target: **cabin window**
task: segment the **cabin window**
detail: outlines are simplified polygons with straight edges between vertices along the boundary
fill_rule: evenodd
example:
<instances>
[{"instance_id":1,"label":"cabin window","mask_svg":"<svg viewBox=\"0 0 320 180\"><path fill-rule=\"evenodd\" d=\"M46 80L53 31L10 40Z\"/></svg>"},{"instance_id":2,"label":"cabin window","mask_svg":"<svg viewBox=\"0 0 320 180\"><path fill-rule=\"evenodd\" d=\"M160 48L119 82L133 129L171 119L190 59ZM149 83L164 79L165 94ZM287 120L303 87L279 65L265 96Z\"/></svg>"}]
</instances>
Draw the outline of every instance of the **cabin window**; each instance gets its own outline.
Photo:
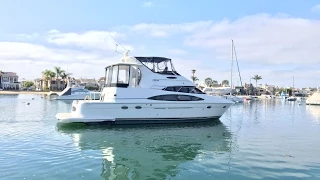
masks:
<instances>
[{"instance_id":1,"label":"cabin window","mask_svg":"<svg viewBox=\"0 0 320 180\"><path fill-rule=\"evenodd\" d=\"M108 67L106 69L105 80L105 84L107 87L110 86L111 80L111 76L110 69L112 68Z\"/></svg>"},{"instance_id":2,"label":"cabin window","mask_svg":"<svg viewBox=\"0 0 320 180\"><path fill-rule=\"evenodd\" d=\"M132 74L130 83L131 87L135 87L139 85L141 78L141 70L136 66L131 66L131 71L130 73Z\"/></svg>"},{"instance_id":3,"label":"cabin window","mask_svg":"<svg viewBox=\"0 0 320 180\"><path fill-rule=\"evenodd\" d=\"M199 97L187 95L181 95L173 94L169 94L167 95L162 95L150 97L147 99L154 100L171 101L198 101L205 100Z\"/></svg>"},{"instance_id":4,"label":"cabin window","mask_svg":"<svg viewBox=\"0 0 320 180\"><path fill-rule=\"evenodd\" d=\"M106 69L106 87L128 87L129 83L130 71L130 66L128 65L114 65L116 66L108 67Z\"/></svg>"},{"instance_id":5,"label":"cabin window","mask_svg":"<svg viewBox=\"0 0 320 180\"><path fill-rule=\"evenodd\" d=\"M141 71L138 67L137 69L137 74L138 72L137 77L137 83L139 86L139 84L141 80Z\"/></svg>"},{"instance_id":6,"label":"cabin window","mask_svg":"<svg viewBox=\"0 0 320 180\"><path fill-rule=\"evenodd\" d=\"M127 65L119 65L118 81L118 83L125 84L129 84L129 66Z\"/></svg>"},{"instance_id":7,"label":"cabin window","mask_svg":"<svg viewBox=\"0 0 320 180\"><path fill-rule=\"evenodd\" d=\"M118 70L119 70L118 66L113 66L112 70L111 83L112 84L116 84L118 80Z\"/></svg>"},{"instance_id":8,"label":"cabin window","mask_svg":"<svg viewBox=\"0 0 320 180\"><path fill-rule=\"evenodd\" d=\"M206 94L204 93L200 90L197 88L193 86L170 86L165 88L162 90L168 91L181 92L186 93L201 94Z\"/></svg>"}]
</instances>

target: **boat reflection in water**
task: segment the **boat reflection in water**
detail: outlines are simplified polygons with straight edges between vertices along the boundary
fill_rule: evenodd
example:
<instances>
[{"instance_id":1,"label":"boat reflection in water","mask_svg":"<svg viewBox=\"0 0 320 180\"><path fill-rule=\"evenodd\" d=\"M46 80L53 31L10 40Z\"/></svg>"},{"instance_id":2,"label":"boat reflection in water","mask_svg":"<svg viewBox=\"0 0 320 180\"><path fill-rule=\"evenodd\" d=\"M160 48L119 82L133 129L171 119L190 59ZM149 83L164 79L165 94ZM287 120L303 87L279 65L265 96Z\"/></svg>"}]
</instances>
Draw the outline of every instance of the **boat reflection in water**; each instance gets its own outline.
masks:
<instances>
[{"instance_id":1,"label":"boat reflection in water","mask_svg":"<svg viewBox=\"0 0 320 180\"><path fill-rule=\"evenodd\" d=\"M60 125L57 126L58 131L71 136L76 146L82 151L101 151L102 157L102 171L101 176L105 179L164 179L174 177L183 171L188 171L182 167L186 163L194 161L198 157L204 154L210 154L211 156L224 154L230 151L231 134L223 124L218 120L205 123L172 125L133 127L126 126L116 127L86 126L79 127Z\"/></svg>"}]
</instances>

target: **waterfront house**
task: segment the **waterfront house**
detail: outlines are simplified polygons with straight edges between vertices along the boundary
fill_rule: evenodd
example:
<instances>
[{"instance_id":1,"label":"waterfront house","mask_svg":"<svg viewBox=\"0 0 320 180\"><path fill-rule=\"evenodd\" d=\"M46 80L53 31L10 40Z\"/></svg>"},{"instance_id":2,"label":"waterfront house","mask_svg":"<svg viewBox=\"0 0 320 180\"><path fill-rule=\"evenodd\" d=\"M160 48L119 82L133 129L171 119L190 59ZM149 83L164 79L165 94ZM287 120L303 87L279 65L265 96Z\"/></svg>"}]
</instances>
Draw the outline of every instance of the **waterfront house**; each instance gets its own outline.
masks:
<instances>
[{"instance_id":1,"label":"waterfront house","mask_svg":"<svg viewBox=\"0 0 320 180\"><path fill-rule=\"evenodd\" d=\"M19 85L20 83L18 82L18 78L19 78L17 74L14 72L2 72L1 70L0 75L0 88L5 89L9 89L7 90L12 89L17 90L19 89Z\"/></svg>"},{"instance_id":2,"label":"waterfront house","mask_svg":"<svg viewBox=\"0 0 320 180\"><path fill-rule=\"evenodd\" d=\"M34 80L34 85L36 89L36 90L40 91L47 90L57 91L61 91L65 88L66 84L66 81L63 79L55 78L49 79L45 79L39 78Z\"/></svg>"}]
</instances>

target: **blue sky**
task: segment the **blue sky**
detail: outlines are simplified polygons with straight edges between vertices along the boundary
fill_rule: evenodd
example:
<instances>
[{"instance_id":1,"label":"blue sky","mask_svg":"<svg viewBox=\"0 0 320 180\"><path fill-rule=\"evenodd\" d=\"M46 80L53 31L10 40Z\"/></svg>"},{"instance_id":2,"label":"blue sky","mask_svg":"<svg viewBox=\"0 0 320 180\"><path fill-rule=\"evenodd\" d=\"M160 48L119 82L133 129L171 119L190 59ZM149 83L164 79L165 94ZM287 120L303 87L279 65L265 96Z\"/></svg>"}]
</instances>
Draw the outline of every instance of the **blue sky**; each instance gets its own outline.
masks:
<instances>
[{"instance_id":1,"label":"blue sky","mask_svg":"<svg viewBox=\"0 0 320 180\"><path fill-rule=\"evenodd\" d=\"M0 8L0 21L2 25L0 29L0 69L4 71L16 71L22 78L31 79L41 76L41 71L59 65L68 70L78 77L99 77L104 75L103 67L118 60L121 56L114 53L115 43L107 34L111 33L122 44L132 50L132 55L150 55L171 57L176 68L184 75L189 78L191 69L197 69L197 76L201 79L208 77L221 81L229 78L230 70L230 53L231 39L234 39L236 47L242 78L247 83L252 75L259 74L263 78L259 83L275 84L281 86L290 86L292 82L292 76L295 76L296 86L320 86L320 14L320 2L315 0L239 0L212 1L206 0L188 2L180 0L171 1L167 0L158 1L128 0L107 1L103 0L71 0L67 1L61 0L50 1L36 0L21 1L15 0L3 0ZM234 82L238 82L236 74Z\"/></svg>"}]
</instances>

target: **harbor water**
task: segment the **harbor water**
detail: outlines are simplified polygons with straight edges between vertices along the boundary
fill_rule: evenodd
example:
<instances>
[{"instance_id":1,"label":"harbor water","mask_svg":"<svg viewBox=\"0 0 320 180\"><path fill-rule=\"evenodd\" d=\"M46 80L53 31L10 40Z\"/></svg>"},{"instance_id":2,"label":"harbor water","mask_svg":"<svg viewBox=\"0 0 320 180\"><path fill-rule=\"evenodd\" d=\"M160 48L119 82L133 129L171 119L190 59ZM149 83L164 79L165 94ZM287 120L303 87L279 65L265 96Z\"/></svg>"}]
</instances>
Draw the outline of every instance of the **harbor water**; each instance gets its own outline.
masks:
<instances>
[{"instance_id":1,"label":"harbor water","mask_svg":"<svg viewBox=\"0 0 320 180\"><path fill-rule=\"evenodd\" d=\"M290 180L299 179L320 179L320 106L307 106L303 103L286 101L275 99L256 100L233 105L220 119L209 123L153 126L122 126L118 127L77 125L69 126L59 126L55 117L57 112L69 112L71 108L71 101L51 101L43 98L39 95L0 95L0 180L21 180L86 179L90 180L97 179L191 179L219 179L223 180L232 179L286 179ZM30 102L29 106L25 102Z\"/></svg>"}]
</instances>

